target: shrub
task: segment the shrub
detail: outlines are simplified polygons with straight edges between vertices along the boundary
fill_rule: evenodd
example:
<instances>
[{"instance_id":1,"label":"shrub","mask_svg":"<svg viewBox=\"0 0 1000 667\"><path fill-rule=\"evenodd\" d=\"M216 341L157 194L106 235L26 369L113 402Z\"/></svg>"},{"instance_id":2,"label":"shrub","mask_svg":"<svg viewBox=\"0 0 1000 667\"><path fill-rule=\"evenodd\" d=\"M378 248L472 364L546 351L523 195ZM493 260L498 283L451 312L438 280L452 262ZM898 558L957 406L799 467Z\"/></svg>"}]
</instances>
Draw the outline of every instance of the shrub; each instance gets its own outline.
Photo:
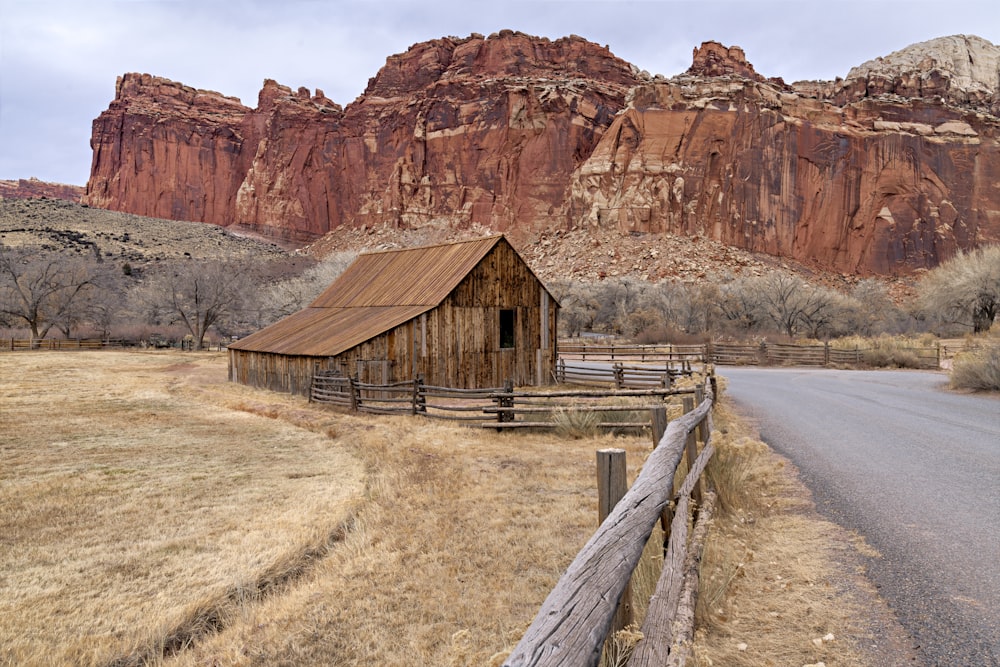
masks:
<instances>
[{"instance_id":1,"label":"shrub","mask_svg":"<svg viewBox=\"0 0 1000 667\"><path fill-rule=\"evenodd\" d=\"M971 344L969 348L955 357L951 374L951 385L956 388L969 389L979 391L1000 391L1000 340L992 340Z\"/></svg>"},{"instance_id":2,"label":"shrub","mask_svg":"<svg viewBox=\"0 0 1000 667\"><path fill-rule=\"evenodd\" d=\"M561 437L573 439L580 439L594 436L598 431L598 425L602 419L599 413L590 411L582 411L570 409L560 409L553 413L551 419L556 425L556 431Z\"/></svg>"},{"instance_id":3,"label":"shrub","mask_svg":"<svg viewBox=\"0 0 1000 667\"><path fill-rule=\"evenodd\" d=\"M921 362L919 357L913 349L914 342L904 339L885 337L881 337L871 341L871 347L863 351L862 357L865 363L873 367L904 368L921 368Z\"/></svg>"}]
</instances>

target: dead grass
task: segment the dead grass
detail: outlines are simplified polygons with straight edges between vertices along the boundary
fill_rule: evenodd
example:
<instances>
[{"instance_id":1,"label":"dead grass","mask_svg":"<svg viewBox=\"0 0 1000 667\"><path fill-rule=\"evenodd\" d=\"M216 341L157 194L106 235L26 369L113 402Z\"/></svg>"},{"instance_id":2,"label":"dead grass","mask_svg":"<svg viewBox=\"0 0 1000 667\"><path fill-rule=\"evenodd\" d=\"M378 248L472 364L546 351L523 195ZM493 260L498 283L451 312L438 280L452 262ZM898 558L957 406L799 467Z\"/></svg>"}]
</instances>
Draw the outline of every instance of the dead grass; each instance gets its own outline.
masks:
<instances>
[{"instance_id":1,"label":"dead grass","mask_svg":"<svg viewBox=\"0 0 1000 667\"><path fill-rule=\"evenodd\" d=\"M651 449L649 436L588 435L575 440L548 433L495 433L406 417L365 417L315 407L298 398L227 384L223 355L168 353L54 353L0 355L0 397L4 402L0 452L5 463L0 478L0 664L123 664L196 665L499 665L519 639L562 572L596 528L595 450L625 447L632 479ZM728 419L717 421L717 442L731 441L719 458L731 457L732 489L710 543L697 647L699 665L803 665L821 657L828 665L866 664L853 649L858 630L844 619L861 612L839 582L845 567L831 554L830 525L817 520L768 450ZM655 586L658 547L652 546L637 577L637 588ZM818 647L811 641L831 633L837 638ZM622 636L623 655L637 637ZM646 601L635 598L640 618Z\"/></svg>"},{"instance_id":2,"label":"dead grass","mask_svg":"<svg viewBox=\"0 0 1000 667\"><path fill-rule=\"evenodd\" d=\"M206 403L184 392L182 374L209 369L216 376L225 369L222 355L79 353L0 354L0 450L4 464L0 472L0 660L13 664L103 664L123 655L147 655L170 636L186 644L193 619L205 619L234 598L257 596L288 573L289 555L321 548L349 516L364 484L362 463L324 436L278 421Z\"/></svg>"}]
</instances>

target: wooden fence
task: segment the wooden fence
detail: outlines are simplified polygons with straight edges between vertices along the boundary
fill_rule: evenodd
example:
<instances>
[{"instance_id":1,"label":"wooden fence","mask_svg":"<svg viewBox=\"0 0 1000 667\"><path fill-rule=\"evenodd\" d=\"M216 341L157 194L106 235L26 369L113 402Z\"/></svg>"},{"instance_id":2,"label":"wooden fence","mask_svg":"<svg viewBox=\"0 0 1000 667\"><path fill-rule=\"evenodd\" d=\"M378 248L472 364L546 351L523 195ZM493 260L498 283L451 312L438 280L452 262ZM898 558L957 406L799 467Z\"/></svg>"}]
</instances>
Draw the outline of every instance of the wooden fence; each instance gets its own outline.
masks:
<instances>
[{"instance_id":1,"label":"wooden fence","mask_svg":"<svg viewBox=\"0 0 1000 667\"><path fill-rule=\"evenodd\" d=\"M334 372L319 372L313 376L309 401L338 406L360 412L379 414L407 414L466 423L470 425L501 429L522 428L554 428L561 424L555 417L561 413L594 413L599 420L592 425L598 428L651 428L653 418L649 414L650 407L661 406L669 396L692 394L696 391L693 387L680 388L661 378L654 381L639 377L640 386L594 390L532 391L514 388L510 385L502 388L460 389L426 385L420 379L390 384L368 384ZM613 378L602 378L613 382Z\"/></svg>"},{"instance_id":2,"label":"wooden fence","mask_svg":"<svg viewBox=\"0 0 1000 667\"><path fill-rule=\"evenodd\" d=\"M609 362L620 361L643 362L699 362L705 360L705 345L649 345L627 344L598 345L560 341L558 347L560 358L577 359L581 361L604 361Z\"/></svg>"},{"instance_id":3,"label":"wooden fence","mask_svg":"<svg viewBox=\"0 0 1000 667\"><path fill-rule=\"evenodd\" d=\"M42 339L28 339L0 338L0 351L65 350L94 350L114 348L176 348L184 350L193 350L193 344L190 340L180 339L173 341L162 339L83 339L79 338L67 339L46 338ZM206 343L202 349L206 351L222 351L227 348L224 342Z\"/></svg>"},{"instance_id":4,"label":"wooden fence","mask_svg":"<svg viewBox=\"0 0 1000 667\"><path fill-rule=\"evenodd\" d=\"M617 362L607 365L599 365L567 362L566 358L560 357L553 375L557 384L571 384L604 386L609 385L621 389L629 388L670 387L677 378L691 375L693 371L690 360L666 361L661 364L627 365Z\"/></svg>"},{"instance_id":5,"label":"wooden fence","mask_svg":"<svg viewBox=\"0 0 1000 667\"><path fill-rule=\"evenodd\" d=\"M130 342L123 339L39 339L26 339L4 338L0 340L0 351L37 350L67 350L115 348L128 346Z\"/></svg>"},{"instance_id":6,"label":"wooden fence","mask_svg":"<svg viewBox=\"0 0 1000 667\"><path fill-rule=\"evenodd\" d=\"M699 489L700 477L714 451L711 441L711 410L715 393L710 385L704 399L692 411L669 423L633 484L568 567L507 660L504 667L597 666L604 643L615 624L624 622L618 604L629 599L628 583L657 522L668 525L663 569L641 628L642 638L633 650L628 667L683 666L689 656L698 586L698 571L708 527L715 504L714 492ZM686 456L689 472L675 494L674 480L679 465Z\"/></svg>"},{"instance_id":7,"label":"wooden fence","mask_svg":"<svg viewBox=\"0 0 1000 667\"><path fill-rule=\"evenodd\" d=\"M560 360L569 359L584 361L629 361L647 363L710 363L722 365L799 365L814 366L837 365L864 365L867 354L876 348L864 348L842 349L828 343L822 344L746 343L713 342L702 345L673 346L667 345L588 345L559 343ZM940 367L941 359L953 354L959 343L954 344L899 348L916 357L921 368L936 369Z\"/></svg>"}]
</instances>

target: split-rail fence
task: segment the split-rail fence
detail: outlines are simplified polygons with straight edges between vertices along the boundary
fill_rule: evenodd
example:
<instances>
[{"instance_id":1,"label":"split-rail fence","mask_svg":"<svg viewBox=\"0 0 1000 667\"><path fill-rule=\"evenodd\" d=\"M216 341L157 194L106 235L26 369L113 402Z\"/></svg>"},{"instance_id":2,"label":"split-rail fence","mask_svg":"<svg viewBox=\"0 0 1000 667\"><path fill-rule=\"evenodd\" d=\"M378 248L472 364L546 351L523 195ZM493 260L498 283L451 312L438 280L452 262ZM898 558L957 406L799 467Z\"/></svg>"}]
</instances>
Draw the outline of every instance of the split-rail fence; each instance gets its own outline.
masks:
<instances>
[{"instance_id":1,"label":"split-rail fence","mask_svg":"<svg viewBox=\"0 0 1000 667\"><path fill-rule=\"evenodd\" d=\"M715 390L710 384L701 402L691 411L668 424L631 488L619 500L559 580L542 605L535 618L507 660L504 667L597 666L608 635L630 619L621 610L630 598L629 581L658 522L667 527L662 571L641 626L642 637L629 658L628 667L683 666L690 655L700 562L716 496L710 489L702 489L701 475L714 451L711 441L711 412ZM682 459L686 459L688 473L675 493L675 477Z\"/></svg>"},{"instance_id":2,"label":"split-rail fence","mask_svg":"<svg viewBox=\"0 0 1000 667\"><path fill-rule=\"evenodd\" d=\"M388 384L371 384L334 372L317 372L312 379L310 401L373 414L409 414L497 429L558 427L560 423L557 417L560 413L595 413L597 420L592 426L611 429L654 428L650 408L663 405L668 397L695 393L695 387L681 387L674 383L679 373L672 373L668 367L629 371L619 368L594 369L587 375L573 376L572 366L564 366L569 378L566 383L589 384L594 388L538 390L515 388L510 384L504 387L473 389L450 388L425 384L420 378Z\"/></svg>"}]
</instances>

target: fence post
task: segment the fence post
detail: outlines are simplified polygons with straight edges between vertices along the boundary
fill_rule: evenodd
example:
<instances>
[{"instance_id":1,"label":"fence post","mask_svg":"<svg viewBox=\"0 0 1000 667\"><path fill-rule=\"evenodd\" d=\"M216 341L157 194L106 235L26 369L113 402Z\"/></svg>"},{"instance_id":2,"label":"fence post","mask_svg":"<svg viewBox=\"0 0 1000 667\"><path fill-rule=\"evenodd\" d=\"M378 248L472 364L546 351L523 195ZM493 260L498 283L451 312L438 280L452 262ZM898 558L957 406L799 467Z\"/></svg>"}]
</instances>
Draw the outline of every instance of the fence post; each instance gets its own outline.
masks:
<instances>
[{"instance_id":1,"label":"fence post","mask_svg":"<svg viewBox=\"0 0 1000 667\"><path fill-rule=\"evenodd\" d=\"M699 440L703 443L707 442L708 438L707 428L707 424L704 420L699 423L695 431ZM704 385L696 385L694 397L695 398L694 405L697 406L703 402L705 396Z\"/></svg>"},{"instance_id":2,"label":"fence post","mask_svg":"<svg viewBox=\"0 0 1000 667\"><path fill-rule=\"evenodd\" d=\"M497 418L498 422L514 422L514 413L512 409L514 404L514 400L513 393L514 389L512 380L508 379L504 383L503 393L497 396L498 409L497 414Z\"/></svg>"},{"instance_id":3,"label":"fence post","mask_svg":"<svg viewBox=\"0 0 1000 667\"><path fill-rule=\"evenodd\" d=\"M422 375L418 375L415 381L416 385L416 412L422 414L426 414L427 409L426 404L427 399L424 379Z\"/></svg>"},{"instance_id":4,"label":"fence post","mask_svg":"<svg viewBox=\"0 0 1000 667\"><path fill-rule=\"evenodd\" d=\"M612 368L614 375L614 379L616 388L621 389L624 387L624 370L621 363L614 363Z\"/></svg>"},{"instance_id":5,"label":"fence post","mask_svg":"<svg viewBox=\"0 0 1000 667\"><path fill-rule=\"evenodd\" d=\"M650 414L653 443L654 448L658 445L664 434L667 426L666 406L657 406L650 408Z\"/></svg>"},{"instance_id":6,"label":"fence post","mask_svg":"<svg viewBox=\"0 0 1000 667\"><path fill-rule=\"evenodd\" d=\"M687 468L690 469L698 455L697 438L695 434L700 426L688 434L686 442L686 450ZM692 412L696 408L694 397L690 395L685 395L682 400L684 413ZM702 499L701 482L700 477L693 489L692 496L696 504L700 505Z\"/></svg>"},{"instance_id":7,"label":"fence post","mask_svg":"<svg viewBox=\"0 0 1000 667\"><path fill-rule=\"evenodd\" d=\"M830 365L830 345L829 341L824 341L824 365Z\"/></svg>"},{"instance_id":8,"label":"fence post","mask_svg":"<svg viewBox=\"0 0 1000 667\"><path fill-rule=\"evenodd\" d=\"M355 376L348 376L350 396L350 404L351 410L357 412L360 404L360 390L357 385L357 381Z\"/></svg>"},{"instance_id":9,"label":"fence post","mask_svg":"<svg viewBox=\"0 0 1000 667\"><path fill-rule=\"evenodd\" d=\"M557 363L557 384L564 384L566 375L566 363L564 358L560 358Z\"/></svg>"},{"instance_id":10,"label":"fence post","mask_svg":"<svg viewBox=\"0 0 1000 667\"><path fill-rule=\"evenodd\" d=\"M597 451L598 499L599 524L604 521L627 491L626 452L622 449L603 449ZM626 586L619 601L611 629L612 634L625 628L632 622L631 580Z\"/></svg>"}]
</instances>

